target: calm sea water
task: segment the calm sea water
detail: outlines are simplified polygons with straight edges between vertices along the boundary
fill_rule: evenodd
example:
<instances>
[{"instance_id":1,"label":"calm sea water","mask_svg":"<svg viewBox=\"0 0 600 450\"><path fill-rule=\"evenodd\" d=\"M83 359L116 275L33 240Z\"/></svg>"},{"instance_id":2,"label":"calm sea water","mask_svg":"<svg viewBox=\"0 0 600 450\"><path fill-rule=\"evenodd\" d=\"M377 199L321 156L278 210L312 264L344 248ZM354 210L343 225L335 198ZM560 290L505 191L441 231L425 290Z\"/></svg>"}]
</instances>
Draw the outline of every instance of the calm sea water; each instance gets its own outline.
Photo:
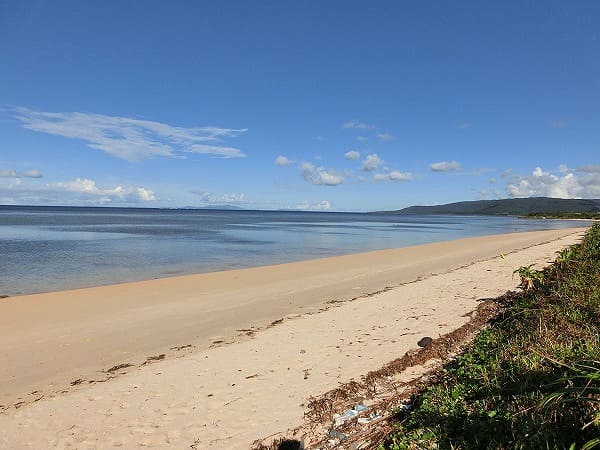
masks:
<instances>
[{"instance_id":1,"label":"calm sea water","mask_svg":"<svg viewBox=\"0 0 600 450\"><path fill-rule=\"evenodd\" d=\"M132 209L108 208L27 207L0 206L0 295L15 295L100 285L170 276L264 265L426 243L489 234L581 226L581 223L549 220L523 220L512 217L400 216L379 214L246 211Z\"/></svg>"}]
</instances>

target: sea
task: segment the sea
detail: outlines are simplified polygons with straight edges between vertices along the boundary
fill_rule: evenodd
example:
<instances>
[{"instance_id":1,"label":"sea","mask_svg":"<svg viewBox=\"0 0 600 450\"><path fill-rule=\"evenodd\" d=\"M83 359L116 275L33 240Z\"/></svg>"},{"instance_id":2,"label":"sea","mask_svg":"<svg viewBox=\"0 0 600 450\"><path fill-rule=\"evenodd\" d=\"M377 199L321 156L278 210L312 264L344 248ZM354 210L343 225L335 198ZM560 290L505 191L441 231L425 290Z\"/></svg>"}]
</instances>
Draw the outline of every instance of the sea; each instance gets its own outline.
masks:
<instances>
[{"instance_id":1,"label":"sea","mask_svg":"<svg viewBox=\"0 0 600 450\"><path fill-rule=\"evenodd\" d=\"M436 242L475 236L514 232L563 228L581 226L582 222L524 219L513 217L426 215L400 215L380 213L349 213L325 212L122 208L94 207L46 207L0 206L0 297L86 287L189 274L244 268Z\"/></svg>"}]
</instances>

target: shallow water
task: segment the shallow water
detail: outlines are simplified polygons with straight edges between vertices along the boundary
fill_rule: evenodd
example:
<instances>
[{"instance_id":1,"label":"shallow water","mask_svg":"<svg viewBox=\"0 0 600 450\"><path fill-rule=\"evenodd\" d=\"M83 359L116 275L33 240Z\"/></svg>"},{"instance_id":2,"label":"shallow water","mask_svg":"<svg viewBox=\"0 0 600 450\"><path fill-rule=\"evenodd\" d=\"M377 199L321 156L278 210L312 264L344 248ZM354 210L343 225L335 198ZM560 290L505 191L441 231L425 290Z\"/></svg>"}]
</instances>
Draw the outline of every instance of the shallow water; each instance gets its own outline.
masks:
<instances>
[{"instance_id":1,"label":"shallow water","mask_svg":"<svg viewBox=\"0 0 600 450\"><path fill-rule=\"evenodd\" d=\"M180 210L111 208L32 207L0 206L0 295L15 295L100 285L178 275L273 264L381 249L401 247L481 235L582 226L581 222L553 220L525 220L512 217L470 216L403 216L383 214L251 211Z\"/></svg>"}]
</instances>

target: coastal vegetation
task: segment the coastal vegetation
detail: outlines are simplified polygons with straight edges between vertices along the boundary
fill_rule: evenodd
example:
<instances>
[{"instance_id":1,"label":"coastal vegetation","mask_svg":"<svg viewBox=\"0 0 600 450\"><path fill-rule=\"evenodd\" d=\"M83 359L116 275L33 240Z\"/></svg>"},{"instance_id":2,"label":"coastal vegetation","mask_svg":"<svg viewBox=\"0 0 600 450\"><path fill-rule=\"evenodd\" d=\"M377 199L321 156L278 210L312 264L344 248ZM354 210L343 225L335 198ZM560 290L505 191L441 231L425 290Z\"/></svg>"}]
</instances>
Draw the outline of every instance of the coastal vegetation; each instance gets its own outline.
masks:
<instances>
[{"instance_id":1,"label":"coastal vegetation","mask_svg":"<svg viewBox=\"0 0 600 450\"><path fill-rule=\"evenodd\" d=\"M531 213L524 217L531 218L558 219L571 219L594 220L600 220L600 211L591 211L583 212L570 211L566 212L545 212Z\"/></svg>"},{"instance_id":2,"label":"coastal vegetation","mask_svg":"<svg viewBox=\"0 0 600 450\"><path fill-rule=\"evenodd\" d=\"M600 224L596 224L589 229L581 243L559 252L555 263L540 272L530 266L517 269L523 290L486 329L479 333L470 348L433 376L433 380L415 399L410 409L398 409L394 419L394 430L382 447L393 450L430 448L447 449L507 449L511 448L530 449L550 448L583 449L600 448Z\"/></svg>"}]
</instances>

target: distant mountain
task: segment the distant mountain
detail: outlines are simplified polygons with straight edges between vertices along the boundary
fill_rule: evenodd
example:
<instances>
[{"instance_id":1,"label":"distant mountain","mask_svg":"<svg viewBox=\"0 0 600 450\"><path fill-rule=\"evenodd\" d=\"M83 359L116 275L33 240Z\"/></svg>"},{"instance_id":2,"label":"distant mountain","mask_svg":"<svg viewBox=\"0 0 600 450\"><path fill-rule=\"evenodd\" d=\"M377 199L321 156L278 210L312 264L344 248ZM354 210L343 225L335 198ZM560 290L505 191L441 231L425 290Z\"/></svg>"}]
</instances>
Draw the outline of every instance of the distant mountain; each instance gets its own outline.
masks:
<instances>
[{"instance_id":1,"label":"distant mountain","mask_svg":"<svg viewBox=\"0 0 600 450\"><path fill-rule=\"evenodd\" d=\"M212 210L242 210L246 209L238 206L226 204L218 205L214 204L216 205L208 205L199 207L197 206L188 206L178 209L191 209Z\"/></svg>"},{"instance_id":2,"label":"distant mountain","mask_svg":"<svg viewBox=\"0 0 600 450\"><path fill-rule=\"evenodd\" d=\"M432 214L477 215L525 215L535 213L587 212L596 212L600 211L600 199L565 199L542 197L533 197L529 198L521 198L493 200L468 201L432 206L413 206L395 211L385 211L385 213L394 214L417 214L421 215Z\"/></svg>"}]
</instances>

